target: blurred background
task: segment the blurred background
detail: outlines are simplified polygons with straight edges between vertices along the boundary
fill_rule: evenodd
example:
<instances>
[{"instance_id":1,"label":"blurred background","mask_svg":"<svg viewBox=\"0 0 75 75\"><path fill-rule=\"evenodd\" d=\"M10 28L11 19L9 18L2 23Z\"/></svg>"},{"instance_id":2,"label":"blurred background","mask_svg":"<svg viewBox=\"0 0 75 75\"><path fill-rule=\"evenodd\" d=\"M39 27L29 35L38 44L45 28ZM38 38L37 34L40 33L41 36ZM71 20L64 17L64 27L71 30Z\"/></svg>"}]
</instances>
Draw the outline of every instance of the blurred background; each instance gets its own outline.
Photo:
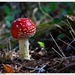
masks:
<instances>
[{"instance_id":1,"label":"blurred background","mask_svg":"<svg viewBox=\"0 0 75 75\"><path fill-rule=\"evenodd\" d=\"M33 39L38 40L40 38L45 38L45 36L48 40L48 33L51 32L53 33L54 37L56 37L57 39L57 37L61 38L65 36L63 32L62 34L59 29L59 31L56 30L58 29L54 27L56 27L55 24L63 25L62 21L64 20L64 22L66 18L70 20L74 25L73 19L74 21L75 9L75 3L71 2L39 2L41 3L35 2L0 2L0 49L2 50L4 48L9 48L11 49L17 46L15 45L18 45L18 41L17 41L13 38L12 37L10 31L11 26L13 21L18 18L24 17L25 18L27 17L31 19L35 24L37 28L36 34L32 37L30 38ZM34 40L32 41L31 39L31 44L33 45ZM69 17L70 14L73 17ZM52 29L55 28L55 31ZM65 26L67 27L66 24Z\"/></svg>"}]
</instances>

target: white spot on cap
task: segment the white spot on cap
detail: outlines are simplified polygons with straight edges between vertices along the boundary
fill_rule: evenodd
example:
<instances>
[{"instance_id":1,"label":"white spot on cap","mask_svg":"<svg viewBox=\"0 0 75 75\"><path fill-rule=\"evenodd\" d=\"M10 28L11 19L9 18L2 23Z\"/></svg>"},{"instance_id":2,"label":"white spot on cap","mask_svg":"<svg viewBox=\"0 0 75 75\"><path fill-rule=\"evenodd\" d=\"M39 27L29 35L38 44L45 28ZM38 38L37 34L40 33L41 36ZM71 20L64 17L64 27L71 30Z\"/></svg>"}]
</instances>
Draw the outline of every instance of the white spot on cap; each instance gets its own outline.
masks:
<instances>
[{"instance_id":1,"label":"white spot on cap","mask_svg":"<svg viewBox=\"0 0 75 75\"><path fill-rule=\"evenodd\" d=\"M28 30L32 30L31 29L28 25Z\"/></svg>"},{"instance_id":2,"label":"white spot on cap","mask_svg":"<svg viewBox=\"0 0 75 75\"><path fill-rule=\"evenodd\" d=\"M35 28L35 26L32 26L32 28Z\"/></svg>"},{"instance_id":3,"label":"white spot on cap","mask_svg":"<svg viewBox=\"0 0 75 75\"><path fill-rule=\"evenodd\" d=\"M28 19L27 21L29 21Z\"/></svg>"},{"instance_id":4,"label":"white spot on cap","mask_svg":"<svg viewBox=\"0 0 75 75\"><path fill-rule=\"evenodd\" d=\"M30 31L32 32L36 30L34 29L32 30Z\"/></svg>"},{"instance_id":5,"label":"white spot on cap","mask_svg":"<svg viewBox=\"0 0 75 75\"><path fill-rule=\"evenodd\" d=\"M17 28L20 28L18 27L20 26L16 25Z\"/></svg>"},{"instance_id":6,"label":"white spot on cap","mask_svg":"<svg viewBox=\"0 0 75 75\"><path fill-rule=\"evenodd\" d=\"M18 34L23 35L23 33L22 32L18 32Z\"/></svg>"},{"instance_id":7,"label":"white spot on cap","mask_svg":"<svg viewBox=\"0 0 75 75\"><path fill-rule=\"evenodd\" d=\"M18 34L18 38L20 35L22 34Z\"/></svg>"},{"instance_id":8,"label":"white spot on cap","mask_svg":"<svg viewBox=\"0 0 75 75\"><path fill-rule=\"evenodd\" d=\"M23 24L21 23L20 23L21 25Z\"/></svg>"},{"instance_id":9,"label":"white spot on cap","mask_svg":"<svg viewBox=\"0 0 75 75\"><path fill-rule=\"evenodd\" d=\"M18 29L21 31L23 29Z\"/></svg>"},{"instance_id":10,"label":"white spot on cap","mask_svg":"<svg viewBox=\"0 0 75 75\"><path fill-rule=\"evenodd\" d=\"M16 21L17 20L13 21L16 22Z\"/></svg>"},{"instance_id":11,"label":"white spot on cap","mask_svg":"<svg viewBox=\"0 0 75 75\"><path fill-rule=\"evenodd\" d=\"M27 21L27 26L30 26L32 24L28 22Z\"/></svg>"},{"instance_id":12,"label":"white spot on cap","mask_svg":"<svg viewBox=\"0 0 75 75\"><path fill-rule=\"evenodd\" d=\"M21 21L21 19L18 19L18 21Z\"/></svg>"},{"instance_id":13,"label":"white spot on cap","mask_svg":"<svg viewBox=\"0 0 75 75\"><path fill-rule=\"evenodd\" d=\"M23 33L26 34L26 32Z\"/></svg>"},{"instance_id":14,"label":"white spot on cap","mask_svg":"<svg viewBox=\"0 0 75 75\"><path fill-rule=\"evenodd\" d=\"M26 29L22 30L25 31L26 31Z\"/></svg>"},{"instance_id":15,"label":"white spot on cap","mask_svg":"<svg viewBox=\"0 0 75 75\"><path fill-rule=\"evenodd\" d=\"M27 33L28 36L30 33Z\"/></svg>"},{"instance_id":16,"label":"white spot on cap","mask_svg":"<svg viewBox=\"0 0 75 75\"><path fill-rule=\"evenodd\" d=\"M31 32L33 31L28 31Z\"/></svg>"}]
</instances>

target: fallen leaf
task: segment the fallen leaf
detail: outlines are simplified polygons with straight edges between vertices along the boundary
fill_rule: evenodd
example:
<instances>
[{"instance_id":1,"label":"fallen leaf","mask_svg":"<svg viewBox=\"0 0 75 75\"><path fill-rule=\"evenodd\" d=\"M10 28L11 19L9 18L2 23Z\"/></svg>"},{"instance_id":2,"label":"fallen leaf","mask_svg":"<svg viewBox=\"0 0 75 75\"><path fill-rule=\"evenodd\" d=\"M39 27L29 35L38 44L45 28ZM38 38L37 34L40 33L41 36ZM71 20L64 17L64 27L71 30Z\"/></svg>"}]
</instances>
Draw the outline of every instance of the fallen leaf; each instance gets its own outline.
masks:
<instances>
[{"instance_id":1,"label":"fallen leaf","mask_svg":"<svg viewBox=\"0 0 75 75\"><path fill-rule=\"evenodd\" d=\"M3 72L6 73L14 73L14 70L10 65L6 64L7 65L3 64L4 70Z\"/></svg>"}]
</instances>

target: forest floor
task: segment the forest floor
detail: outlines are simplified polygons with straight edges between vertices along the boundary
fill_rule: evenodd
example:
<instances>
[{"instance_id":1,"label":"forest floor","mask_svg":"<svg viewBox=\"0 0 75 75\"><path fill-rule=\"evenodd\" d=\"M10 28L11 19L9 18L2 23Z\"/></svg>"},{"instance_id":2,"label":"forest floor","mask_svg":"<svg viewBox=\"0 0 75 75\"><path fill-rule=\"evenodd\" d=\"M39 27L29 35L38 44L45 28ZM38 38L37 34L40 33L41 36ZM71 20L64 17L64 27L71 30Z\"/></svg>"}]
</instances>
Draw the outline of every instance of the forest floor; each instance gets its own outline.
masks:
<instances>
[{"instance_id":1,"label":"forest floor","mask_svg":"<svg viewBox=\"0 0 75 75\"><path fill-rule=\"evenodd\" d=\"M46 48L43 48L35 44L35 42L33 42L35 46L36 47L31 47L30 50L31 60L21 60L19 57L19 48L17 47L7 53L6 53L2 51L0 53L0 72L3 73L75 73L75 52L74 43L72 44L74 45L68 44L73 42L73 41L66 38L66 37L61 40L60 38L59 41L55 41L55 40L50 32L51 39L50 37L50 39L46 38L44 39L43 37L42 39L46 46ZM66 40L66 44L65 42Z\"/></svg>"}]
</instances>

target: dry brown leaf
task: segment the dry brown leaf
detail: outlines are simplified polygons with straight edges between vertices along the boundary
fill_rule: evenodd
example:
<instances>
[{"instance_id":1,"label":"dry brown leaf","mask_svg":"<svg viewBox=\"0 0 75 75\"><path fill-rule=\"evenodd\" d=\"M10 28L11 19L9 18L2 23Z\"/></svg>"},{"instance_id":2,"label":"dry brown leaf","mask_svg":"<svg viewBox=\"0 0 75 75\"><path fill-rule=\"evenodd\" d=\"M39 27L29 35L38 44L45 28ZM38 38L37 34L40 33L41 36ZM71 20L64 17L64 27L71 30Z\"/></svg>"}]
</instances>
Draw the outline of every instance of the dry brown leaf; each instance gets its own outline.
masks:
<instances>
[{"instance_id":1,"label":"dry brown leaf","mask_svg":"<svg viewBox=\"0 0 75 75\"><path fill-rule=\"evenodd\" d=\"M8 64L4 65L3 63L4 69L4 71L2 72L7 73L14 73L14 69L9 65Z\"/></svg>"}]
</instances>

